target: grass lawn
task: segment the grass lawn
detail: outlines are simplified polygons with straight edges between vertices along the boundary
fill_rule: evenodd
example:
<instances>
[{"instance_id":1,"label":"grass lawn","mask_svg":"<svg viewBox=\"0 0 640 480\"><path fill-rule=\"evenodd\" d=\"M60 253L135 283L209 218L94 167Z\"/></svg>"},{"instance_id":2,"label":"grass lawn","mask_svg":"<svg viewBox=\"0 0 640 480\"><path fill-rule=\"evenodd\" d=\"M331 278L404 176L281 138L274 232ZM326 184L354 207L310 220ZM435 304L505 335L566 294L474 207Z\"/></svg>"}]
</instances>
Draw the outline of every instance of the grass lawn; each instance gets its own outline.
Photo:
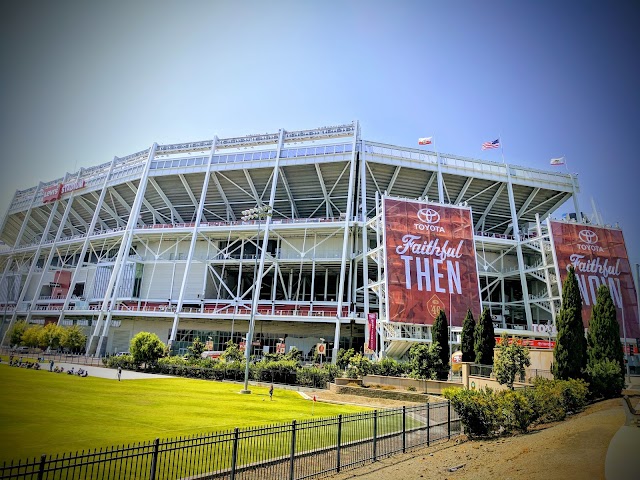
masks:
<instances>
[{"instance_id":1,"label":"grass lawn","mask_svg":"<svg viewBox=\"0 0 640 480\"><path fill-rule=\"evenodd\" d=\"M310 419L363 411L364 408L321 403L315 403L313 418L311 414L312 402L305 400L295 391L275 389L273 402L269 400L268 388L251 386L252 395L239 395L240 385L209 381L178 378L133 380L121 381L92 377L83 378L61 374L10 367L4 361L0 366L0 460L5 460L76 451L130 443L226 430L236 427L252 426Z\"/></svg>"}]
</instances>

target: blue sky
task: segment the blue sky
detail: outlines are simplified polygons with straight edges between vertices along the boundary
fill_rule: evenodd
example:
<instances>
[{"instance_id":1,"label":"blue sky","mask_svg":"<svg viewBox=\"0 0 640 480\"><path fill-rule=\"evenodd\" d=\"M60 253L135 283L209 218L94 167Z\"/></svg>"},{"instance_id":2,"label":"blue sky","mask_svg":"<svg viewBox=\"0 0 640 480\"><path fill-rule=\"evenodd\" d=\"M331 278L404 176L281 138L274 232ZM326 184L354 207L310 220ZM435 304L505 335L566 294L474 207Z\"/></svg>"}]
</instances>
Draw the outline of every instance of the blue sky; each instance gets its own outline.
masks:
<instances>
[{"instance_id":1,"label":"blue sky","mask_svg":"<svg viewBox=\"0 0 640 480\"><path fill-rule=\"evenodd\" d=\"M504 1L406 2L367 1L217 2L90 2L72 1L36 2L26 0L5 8L0 23L1 94L0 125L1 156L0 211L4 214L15 190L143 149L154 142L165 143L288 129L293 130L360 120L364 138L413 147L418 137L434 135L439 151L499 161L500 151L480 151L481 143L501 135L507 162L550 170L549 158L566 155L570 171L579 173L581 209L590 213L592 196L607 223L621 224L632 263L640 262L639 171L635 142L639 132L640 82L640 3L631 1L603 2Z\"/></svg>"}]
</instances>

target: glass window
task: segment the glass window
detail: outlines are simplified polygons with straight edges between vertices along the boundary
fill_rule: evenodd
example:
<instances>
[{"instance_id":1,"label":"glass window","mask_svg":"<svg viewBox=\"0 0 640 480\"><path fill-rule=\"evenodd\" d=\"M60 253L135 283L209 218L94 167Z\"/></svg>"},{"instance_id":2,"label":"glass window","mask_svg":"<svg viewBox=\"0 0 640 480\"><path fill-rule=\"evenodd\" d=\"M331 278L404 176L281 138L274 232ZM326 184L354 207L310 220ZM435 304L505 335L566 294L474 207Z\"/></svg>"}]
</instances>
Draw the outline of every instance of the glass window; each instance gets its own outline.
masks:
<instances>
[{"instance_id":1,"label":"glass window","mask_svg":"<svg viewBox=\"0 0 640 480\"><path fill-rule=\"evenodd\" d=\"M253 153L253 157L252 155L253 160L260 160L261 156L261 152L257 152Z\"/></svg>"},{"instance_id":2,"label":"glass window","mask_svg":"<svg viewBox=\"0 0 640 480\"><path fill-rule=\"evenodd\" d=\"M270 151L272 152L269 152L269 158L272 159L276 158L276 153L278 152L274 151Z\"/></svg>"},{"instance_id":3,"label":"glass window","mask_svg":"<svg viewBox=\"0 0 640 480\"><path fill-rule=\"evenodd\" d=\"M347 152L351 152L352 150L352 146L351 144L348 144L344 145L344 151Z\"/></svg>"},{"instance_id":4,"label":"glass window","mask_svg":"<svg viewBox=\"0 0 640 480\"><path fill-rule=\"evenodd\" d=\"M335 153L343 153L344 151L344 146L342 145L336 145L335 147L333 146L330 147L332 151L335 151Z\"/></svg>"},{"instance_id":5,"label":"glass window","mask_svg":"<svg viewBox=\"0 0 640 480\"><path fill-rule=\"evenodd\" d=\"M187 166L188 162L188 159L182 159L181 158L179 166L180 165L182 167Z\"/></svg>"}]
</instances>

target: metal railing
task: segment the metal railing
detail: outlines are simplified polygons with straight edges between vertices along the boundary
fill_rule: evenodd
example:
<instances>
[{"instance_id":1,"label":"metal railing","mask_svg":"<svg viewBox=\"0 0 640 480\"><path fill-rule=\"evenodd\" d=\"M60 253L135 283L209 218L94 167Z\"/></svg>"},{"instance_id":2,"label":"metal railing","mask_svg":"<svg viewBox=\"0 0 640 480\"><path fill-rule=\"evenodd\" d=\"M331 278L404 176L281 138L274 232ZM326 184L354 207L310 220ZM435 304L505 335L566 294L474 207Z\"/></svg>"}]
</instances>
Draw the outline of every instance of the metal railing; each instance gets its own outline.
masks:
<instances>
[{"instance_id":1,"label":"metal railing","mask_svg":"<svg viewBox=\"0 0 640 480\"><path fill-rule=\"evenodd\" d=\"M529 383L538 377L546 378L552 380L554 377L550 370L533 368L525 368L525 374L523 375L517 376L516 381L524 383ZM471 364L470 367L470 375L480 377L493 378L493 373L494 365Z\"/></svg>"},{"instance_id":2,"label":"metal railing","mask_svg":"<svg viewBox=\"0 0 640 480\"><path fill-rule=\"evenodd\" d=\"M3 463L0 467L0 479L108 479L117 478L158 480L171 479L257 479L272 478L292 480L326 476L418 447L451 438L461 432L461 422L448 401L408 407L374 411L260 427L238 428L226 432L146 442L120 447L113 447L60 455L45 455L31 460Z\"/></svg>"}]
</instances>

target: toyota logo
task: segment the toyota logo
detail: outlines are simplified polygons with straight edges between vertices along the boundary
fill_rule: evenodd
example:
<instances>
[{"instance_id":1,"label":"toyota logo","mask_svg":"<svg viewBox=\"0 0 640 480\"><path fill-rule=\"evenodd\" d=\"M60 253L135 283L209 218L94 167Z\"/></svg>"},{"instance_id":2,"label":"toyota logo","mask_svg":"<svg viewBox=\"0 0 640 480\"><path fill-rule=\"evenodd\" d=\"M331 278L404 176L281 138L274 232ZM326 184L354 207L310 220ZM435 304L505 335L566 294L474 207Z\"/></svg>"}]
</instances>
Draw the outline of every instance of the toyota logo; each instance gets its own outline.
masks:
<instances>
[{"instance_id":1,"label":"toyota logo","mask_svg":"<svg viewBox=\"0 0 640 480\"><path fill-rule=\"evenodd\" d=\"M581 230L578 235L579 235L580 240L581 240L585 243L589 244L593 244L597 242L598 240L597 234L595 232L588 230Z\"/></svg>"},{"instance_id":2,"label":"toyota logo","mask_svg":"<svg viewBox=\"0 0 640 480\"><path fill-rule=\"evenodd\" d=\"M438 212L430 208L425 208L417 211L417 217L423 222L429 224L434 224L440 222L440 216Z\"/></svg>"}]
</instances>

